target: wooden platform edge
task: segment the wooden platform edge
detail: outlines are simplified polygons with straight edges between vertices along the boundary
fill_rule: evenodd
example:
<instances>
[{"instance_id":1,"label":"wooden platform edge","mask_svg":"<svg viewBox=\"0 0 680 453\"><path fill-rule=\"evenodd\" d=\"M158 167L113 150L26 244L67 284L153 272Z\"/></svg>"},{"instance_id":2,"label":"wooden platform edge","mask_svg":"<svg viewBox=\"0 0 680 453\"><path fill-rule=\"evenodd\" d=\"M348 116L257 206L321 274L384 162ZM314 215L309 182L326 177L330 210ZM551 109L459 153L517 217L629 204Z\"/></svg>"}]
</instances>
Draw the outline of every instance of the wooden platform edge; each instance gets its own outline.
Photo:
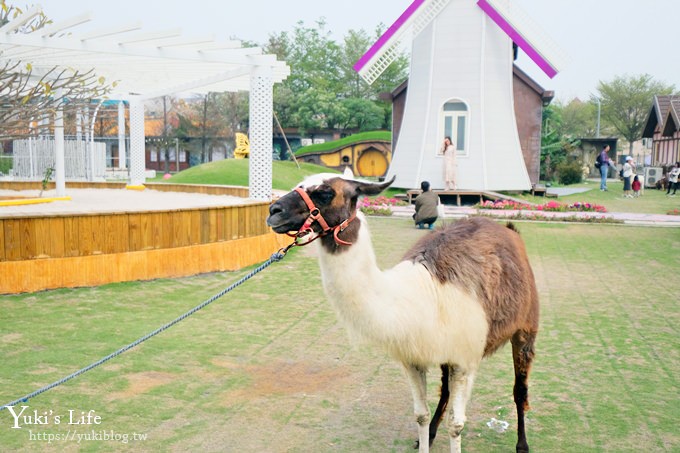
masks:
<instances>
[{"instance_id":1,"label":"wooden platform edge","mask_svg":"<svg viewBox=\"0 0 680 453\"><path fill-rule=\"evenodd\" d=\"M263 262L278 250L290 242L290 238L273 233L228 241L173 248L65 258L39 259L0 262L0 294L14 294L61 288L88 287L118 282L185 277L209 272L232 271Z\"/></svg>"},{"instance_id":2,"label":"wooden platform edge","mask_svg":"<svg viewBox=\"0 0 680 453\"><path fill-rule=\"evenodd\" d=\"M511 196L491 191L465 190L440 190L434 189L433 192L440 196L455 196L457 206L461 206L462 201L462 197L478 197L480 204L486 200L496 200L501 199L519 201ZM411 189L406 192L406 201L410 204L412 204L414 200L422 191L419 189ZM524 200L520 202L526 203Z\"/></svg>"}]
</instances>

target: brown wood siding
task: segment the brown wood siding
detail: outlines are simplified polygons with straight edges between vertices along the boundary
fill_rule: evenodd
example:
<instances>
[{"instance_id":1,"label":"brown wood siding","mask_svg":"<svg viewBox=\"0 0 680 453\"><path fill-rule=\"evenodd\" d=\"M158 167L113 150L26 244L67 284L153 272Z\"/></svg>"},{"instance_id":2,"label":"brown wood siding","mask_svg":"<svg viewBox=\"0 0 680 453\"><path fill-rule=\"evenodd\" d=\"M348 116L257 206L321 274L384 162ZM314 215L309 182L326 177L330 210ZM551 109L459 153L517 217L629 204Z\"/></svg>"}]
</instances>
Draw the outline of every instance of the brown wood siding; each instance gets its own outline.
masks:
<instances>
[{"instance_id":1,"label":"brown wood siding","mask_svg":"<svg viewBox=\"0 0 680 453\"><path fill-rule=\"evenodd\" d=\"M232 271L266 260L275 251L290 241L287 237L272 233L231 241L192 246L123 253L82 256L70 258L38 259L19 261L0 261L0 294L30 292L48 289L68 287L93 286L115 282L183 277L208 272Z\"/></svg>"},{"instance_id":2,"label":"brown wood siding","mask_svg":"<svg viewBox=\"0 0 680 453\"><path fill-rule=\"evenodd\" d=\"M541 97L528 85L519 77L513 77L514 108L519 138L524 160L532 185L538 184L540 175L541 135L543 105Z\"/></svg>"},{"instance_id":3,"label":"brown wood siding","mask_svg":"<svg viewBox=\"0 0 680 453\"><path fill-rule=\"evenodd\" d=\"M15 261L46 258L58 258L140 251L211 243L250 237L269 233L265 221L269 204L254 204L246 206L232 206L175 211L76 215L60 217L16 217L0 219L2 235L0 261Z\"/></svg>"},{"instance_id":4,"label":"brown wood siding","mask_svg":"<svg viewBox=\"0 0 680 453\"><path fill-rule=\"evenodd\" d=\"M675 132L672 137L666 137L662 136L658 128L654 134L653 143L652 166L662 166L671 165L675 162L680 161L680 131Z\"/></svg>"}]
</instances>

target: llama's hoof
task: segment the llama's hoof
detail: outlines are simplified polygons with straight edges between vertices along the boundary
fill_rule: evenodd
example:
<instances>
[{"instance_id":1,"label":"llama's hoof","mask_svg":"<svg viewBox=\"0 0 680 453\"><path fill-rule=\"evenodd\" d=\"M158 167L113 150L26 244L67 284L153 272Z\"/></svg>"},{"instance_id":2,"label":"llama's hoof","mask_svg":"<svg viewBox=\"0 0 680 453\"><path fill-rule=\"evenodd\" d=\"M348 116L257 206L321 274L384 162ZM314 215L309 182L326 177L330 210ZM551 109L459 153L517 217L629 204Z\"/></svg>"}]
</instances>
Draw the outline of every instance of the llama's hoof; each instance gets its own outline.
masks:
<instances>
[{"instance_id":1,"label":"llama's hoof","mask_svg":"<svg viewBox=\"0 0 680 453\"><path fill-rule=\"evenodd\" d=\"M413 449L418 450L419 448L419 439L416 439L413 445ZM429 440L429 445L431 448L435 438L435 437L430 437Z\"/></svg>"}]
</instances>

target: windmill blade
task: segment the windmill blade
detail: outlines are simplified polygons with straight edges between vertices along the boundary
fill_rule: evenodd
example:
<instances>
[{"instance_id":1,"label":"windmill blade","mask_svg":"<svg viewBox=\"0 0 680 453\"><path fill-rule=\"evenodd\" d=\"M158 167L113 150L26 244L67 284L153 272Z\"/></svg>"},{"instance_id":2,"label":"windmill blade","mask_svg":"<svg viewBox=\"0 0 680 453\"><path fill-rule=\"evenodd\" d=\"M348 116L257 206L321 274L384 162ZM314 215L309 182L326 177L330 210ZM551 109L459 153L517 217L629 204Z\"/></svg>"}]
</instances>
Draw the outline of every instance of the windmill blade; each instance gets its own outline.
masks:
<instances>
[{"instance_id":1,"label":"windmill blade","mask_svg":"<svg viewBox=\"0 0 680 453\"><path fill-rule=\"evenodd\" d=\"M477 4L544 72L548 77L552 78L565 66L568 59L566 54L521 7L507 0L479 0Z\"/></svg>"},{"instance_id":2,"label":"windmill blade","mask_svg":"<svg viewBox=\"0 0 680 453\"><path fill-rule=\"evenodd\" d=\"M451 0L415 0L402 14L356 63L353 68L367 83L372 84L399 54L399 48L409 29L412 29L413 35L418 34Z\"/></svg>"}]
</instances>

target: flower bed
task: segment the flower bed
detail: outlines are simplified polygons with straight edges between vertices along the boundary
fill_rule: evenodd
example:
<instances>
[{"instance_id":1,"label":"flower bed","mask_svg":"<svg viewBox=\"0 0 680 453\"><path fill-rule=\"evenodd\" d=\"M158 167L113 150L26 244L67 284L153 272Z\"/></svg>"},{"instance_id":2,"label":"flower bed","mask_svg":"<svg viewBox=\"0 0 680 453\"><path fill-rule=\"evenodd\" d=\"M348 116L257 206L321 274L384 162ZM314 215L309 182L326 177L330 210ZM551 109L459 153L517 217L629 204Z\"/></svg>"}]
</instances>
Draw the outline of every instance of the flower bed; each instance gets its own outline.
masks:
<instances>
[{"instance_id":1,"label":"flower bed","mask_svg":"<svg viewBox=\"0 0 680 453\"><path fill-rule=\"evenodd\" d=\"M391 216L392 213L391 206L403 205L407 204L394 198L388 198L384 196L379 196L375 198L363 197L358 203L359 208L364 214L368 215Z\"/></svg>"},{"instance_id":2,"label":"flower bed","mask_svg":"<svg viewBox=\"0 0 680 453\"><path fill-rule=\"evenodd\" d=\"M605 206L588 203L578 202L570 204L560 203L553 201L540 205L532 205L509 200L498 200L492 201L488 200L475 206L480 209L512 210L531 211L566 212L596 212L603 213L607 212Z\"/></svg>"},{"instance_id":3,"label":"flower bed","mask_svg":"<svg viewBox=\"0 0 680 453\"><path fill-rule=\"evenodd\" d=\"M503 217L503 219L507 220L553 222L567 222L590 223L621 224L625 223L623 220L602 216L581 216L574 214L567 216L563 216L557 217L542 215L536 212L517 212ZM496 218L498 218L490 214L478 213L477 216Z\"/></svg>"}]
</instances>

